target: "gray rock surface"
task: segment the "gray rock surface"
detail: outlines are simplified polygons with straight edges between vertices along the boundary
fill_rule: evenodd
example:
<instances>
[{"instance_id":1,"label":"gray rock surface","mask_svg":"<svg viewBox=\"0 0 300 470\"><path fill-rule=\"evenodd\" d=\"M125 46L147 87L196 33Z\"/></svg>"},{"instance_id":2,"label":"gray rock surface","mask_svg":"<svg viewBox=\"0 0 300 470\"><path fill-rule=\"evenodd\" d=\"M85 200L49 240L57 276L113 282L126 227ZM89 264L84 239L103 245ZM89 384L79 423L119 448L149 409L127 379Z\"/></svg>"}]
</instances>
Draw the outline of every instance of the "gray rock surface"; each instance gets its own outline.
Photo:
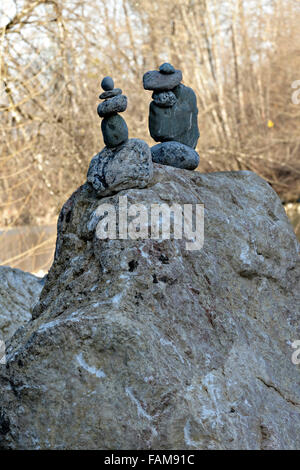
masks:
<instances>
[{"instance_id":1,"label":"gray rock surface","mask_svg":"<svg viewBox=\"0 0 300 470\"><path fill-rule=\"evenodd\" d=\"M116 114L104 118L101 123L101 128L104 142L106 146L112 148L120 145L128 140L128 128L126 122L120 115Z\"/></svg>"},{"instance_id":2,"label":"gray rock surface","mask_svg":"<svg viewBox=\"0 0 300 470\"><path fill-rule=\"evenodd\" d=\"M166 108L159 107L153 100L150 104L149 121L149 127L150 133L153 139L158 142L173 141L177 141L194 148L196 147L199 136L199 132L197 120L198 111L197 106L196 96L192 89L181 84L173 90L177 100L174 106ZM169 75L164 76L169 77Z\"/></svg>"},{"instance_id":3,"label":"gray rock surface","mask_svg":"<svg viewBox=\"0 0 300 470\"><path fill-rule=\"evenodd\" d=\"M152 157L153 162L160 164L172 166L178 168L190 170L196 169L199 164L199 156L197 152L192 148L178 142L172 141L168 142L164 142L151 147L151 151Z\"/></svg>"},{"instance_id":4,"label":"gray rock surface","mask_svg":"<svg viewBox=\"0 0 300 470\"><path fill-rule=\"evenodd\" d=\"M205 203L205 243L201 252L186 251L184 240L98 240L90 224L99 202L84 184L64 205L59 219L56 257L41 296L40 315L16 334L8 346L8 367L0 367L0 447L18 449L198 449L300 449L300 385L299 366L293 365L291 342L300 338L299 287L299 258L296 238L278 197L267 183L251 172L219 173L203 174L154 165L155 170L151 185L145 189L130 189L102 199L103 203L118 204L120 195L126 195L129 203L142 203L148 206L154 203Z\"/></svg>"},{"instance_id":5,"label":"gray rock surface","mask_svg":"<svg viewBox=\"0 0 300 470\"><path fill-rule=\"evenodd\" d=\"M166 91L174 89L175 87L179 85L182 79L182 72L176 69L174 73L168 74L163 73L153 70L155 71L149 71L144 74L143 79L143 85L145 90L151 90L159 92L160 91Z\"/></svg>"},{"instance_id":6,"label":"gray rock surface","mask_svg":"<svg viewBox=\"0 0 300 470\"><path fill-rule=\"evenodd\" d=\"M42 289L41 279L29 273L16 269L4 266L0 266L0 340L8 340L18 328L30 320L32 316L30 312L31 306L36 303Z\"/></svg>"},{"instance_id":7,"label":"gray rock surface","mask_svg":"<svg viewBox=\"0 0 300 470\"><path fill-rule=\"evenodd\" d=\"M163 107L170 107L174 105L177 101L177 99L175 95L172 91L164 91L166 92L154 93L153 93L152 97L154 101L158 106Z\"/></svg>"},{"instance_id":8,"label":"gray rock surface","mask_svg":"<svg viewBox=\"0 0 300 470\"><path fill-rule=\"evenodd\" d=\"M120 112L124 112L127 108L127 97L124 95L119 95L108 99L100 103L99 104L97 108L97 112L100 117L104 117Z\"/></svg>"},{"instance_id":9,"label":"gray rock surface","mask_svg":"<svg viewBox=\"0 0 300 470\"><path fill-rule=\"evenodd\" d=\"M137 139L130 139L123 145L115 149L104 148L101 152L94 157L91 162L86 179L98 196L104 196L124 189L133 188L145 188L149 183L153 175L153 167L150 148L144 141Z\"/></svg>"}]
</instances>

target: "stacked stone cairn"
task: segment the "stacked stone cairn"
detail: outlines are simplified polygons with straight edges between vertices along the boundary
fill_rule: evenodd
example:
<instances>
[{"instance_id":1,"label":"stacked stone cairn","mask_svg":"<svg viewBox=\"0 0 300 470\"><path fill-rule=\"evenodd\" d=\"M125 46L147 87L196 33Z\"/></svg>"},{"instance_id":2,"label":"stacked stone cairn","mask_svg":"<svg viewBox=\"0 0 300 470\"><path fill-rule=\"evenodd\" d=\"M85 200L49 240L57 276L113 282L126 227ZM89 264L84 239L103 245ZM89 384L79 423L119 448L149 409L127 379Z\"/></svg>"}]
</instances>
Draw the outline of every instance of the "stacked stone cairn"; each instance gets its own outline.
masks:
<instances>
[{"instance_id":1,"label":"stacked stone cairn","mask_svg":"<svg viewBox=\"0 0 300 470\"><path fill-rule=\"evenodd\" d=\"M101 128L105 145L104 149L92 158L87 175L87 182L89 190L94 191L98 197L101 197L113 194L125 189L136 188L145 188L149 183L153 176L153 165L150 148L144 140L136 139L128 139L128 128L126 122L118 113L126 111L127 105L127 100L126 96L122 95L122 90L118 88L114 88L114 80L110 77L106 77L102 80L101 85L104 91L98 98L105 100L99 104L97 110L98 114L102 119Z\"/></svg>"},{"instance_id":2,"label":"stacked stone cairn","mask_svg":"<svg viewBox=\"0 0 300 470\"><path fill-rule=\"evenodd\" d=\"M144 74L143 79L143 83L144 89L153 91L149 112L149 128L152 138L157 142L162 142L151 148L152 160L157 163L190 170L194 170L199 165L199 156L195 149L200 134L198 128L197 117L198 113L196 95L192 89L182 84L182 74L180 70L176 70L170 63L164 63L159 67L159 71L150 71Z\"/></svg>"},{"instance_id":3,"label":"stacked stone cairn","mask_svg":"<svg viewBox=\"0 0 300 470\"><path fill-rule=\"evenodd\" d=\"M128 128L125 120L117 113L124 112L127 108L127 97L122 94L122 90L118 88L114 88L114 80L108 76L102 79L101 86L104 92L98 97L104 101L99 104L97 110L99 117L104 118L101 124L101 128L105 145L110 148L115 147L124 143L128 140Z\"/></svg>"}]
</instances>

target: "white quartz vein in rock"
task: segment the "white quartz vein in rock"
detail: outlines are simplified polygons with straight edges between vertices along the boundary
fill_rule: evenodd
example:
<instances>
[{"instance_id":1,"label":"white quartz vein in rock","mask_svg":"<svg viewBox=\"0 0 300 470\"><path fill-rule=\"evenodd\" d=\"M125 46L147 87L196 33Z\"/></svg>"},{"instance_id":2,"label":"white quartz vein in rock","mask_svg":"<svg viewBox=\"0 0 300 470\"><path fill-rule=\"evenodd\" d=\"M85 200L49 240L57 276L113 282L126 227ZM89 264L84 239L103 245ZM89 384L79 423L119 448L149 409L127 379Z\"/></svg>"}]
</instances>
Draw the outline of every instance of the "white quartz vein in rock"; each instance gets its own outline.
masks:
<instances>
[{"instance_id":1,"label":"white quartz vein in rock","mask_svg":"<svg viewBox=\"0 0 300 470\"><path fill-rule=\"evenodd\" d=\"M160 343L165 346L171 346L174 350L178 356L181 362L184 364L185 362L181 355L178 351L176 347L171 341L167 340L166 339L161 337L160 339Z\"/></svg>"},{"instance_id":2,"label":"white quartz vein in rock","mask_svg":"<svg viewBox=\"0 0 300 470\"><path fill-rule=\"evenodd\" d=\"M96 367L88 365L86 361L84 360L82 352L76 356L77 362L88 372L93 375L94 375L99 378L103 378L107 376L106 375L101 369L97 369Z\"/></svg>"},{"instance_id":3,"label":"white quartz vein in rock","mask_svg":"<svg viewBox=\"0 0 300 470\"><path fill-rule=\"evenodd\" d=\"M151 422L153 418L153 417L146 412L143 408L141 404L136 398L132 392L130 388L131 387L126 387L125 390L126 394L130 399L136 406L137 408L138 416L142 416ZM157 436L157 432L156 430L153 426L151 427L153 435Z\"/></svg>"},{"instance_id":4,"label":"white quartz vein in rock","mask_svg":"<svg viewBox=\"0 0 300 470\"><path fill-rule=\"evenodd\" d=\"M249 247L247 244L246 246L242 248L240 255L240 259L244 264L249 265L251 264L251 261L248 256L249 256Z\"/></svg>"},{"instance_id":5,"label":"white quartz vein in rock","mask_svg":"<svg viewBox=\"0 0 300 470\"><path fill-rule=\"evenodd\" d=\"M199 447L198 443L192 440L190 436L190 422L188 419L187 421L184 428L184 437L186 445L187 445L190 447L194 447L198 448Z\"/></svg>"}]
</instances>

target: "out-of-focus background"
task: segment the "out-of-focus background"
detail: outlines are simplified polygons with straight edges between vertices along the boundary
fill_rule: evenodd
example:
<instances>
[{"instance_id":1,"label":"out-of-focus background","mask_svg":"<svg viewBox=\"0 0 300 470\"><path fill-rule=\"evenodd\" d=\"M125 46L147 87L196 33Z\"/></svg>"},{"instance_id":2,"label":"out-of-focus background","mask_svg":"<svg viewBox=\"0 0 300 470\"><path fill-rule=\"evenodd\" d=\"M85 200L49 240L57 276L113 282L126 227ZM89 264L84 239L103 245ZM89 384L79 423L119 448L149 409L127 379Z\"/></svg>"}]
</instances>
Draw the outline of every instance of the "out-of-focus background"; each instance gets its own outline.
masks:
<instances>
[{"instance_id":1,"label":"out-of-focus background","mask_svg":"<svg viewBox=\"0 0 300 470\"><path fill-rule=\"evenodd\" d=\"M167 61L183 71L183 82L195 90L198 99L200 138L197 149L201 159L198 170L204 172L245 169L254 171L267 180L279 195L293 223L296 232L300 237L300 56L300 1L294 0L0 0L0 263L41 274L49 269L52 261L56 234L56 221L61 206L76 188L84 182L90 158L104 147L96 110L102 76L111 75L130 100L125 116L131 137L142 138L152 145L147 123L150 93L143 90L142 75Z\"/></svg>"}]
</instances>

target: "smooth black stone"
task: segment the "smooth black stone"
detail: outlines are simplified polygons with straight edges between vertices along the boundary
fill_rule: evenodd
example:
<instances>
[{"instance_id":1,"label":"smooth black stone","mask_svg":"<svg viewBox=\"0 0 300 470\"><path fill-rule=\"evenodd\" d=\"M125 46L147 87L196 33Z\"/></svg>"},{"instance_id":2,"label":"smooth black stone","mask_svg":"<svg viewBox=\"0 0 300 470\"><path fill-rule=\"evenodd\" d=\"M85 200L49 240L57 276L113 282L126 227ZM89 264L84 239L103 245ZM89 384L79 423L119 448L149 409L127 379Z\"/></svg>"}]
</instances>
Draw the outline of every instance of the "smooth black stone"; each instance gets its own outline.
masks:
<instances>
[{"instance_id":1,"label":"smooth black stone","mask_svg":"<svg viewBox=\"0 0 300 470\"><path fill-rule=\"evenodd\" d=\"M102 89L106 91L115 89L114 88L114 82L112 78L108 76L104 77L101 83L101 85Z\"/></svg>"},{"instance_id":2,"label":"smooth black stone","mask_svg":"<svg viewBox=\"0 0 300 470\"><path fill-rule=\"evenodd\" d=\"M152 97L155 103L160 107L170 107L174 105L177 101L177 99L175 95L172 91L164 91L166 92L154 93L153 92Z\"/></svg>"},{"instance_id":3,"label":"smooth black stone","mask_svg":"<svg viewBox=\"0 0 300 470\"><path fill-rule=\"evenodd\" d=\"M143 83L144 89L149 90L158 91L156 92L172 90L174 88L179 85L182 79L182 72L179 70L175 70L175 72L171 74L164 74L158 71L150 71L145 73L143 77Z\"/></svg>"},{"instance_id":4,"label":"smooth black stone","mask_svg":"<svg viewBox=\"0 0 300 470\"><path fill-rule=\"evenodd\" d=\"M103 119L101 124L101 128L103 135L104 142L106 146L112 148L117 146L127 141L128 139L128 128L126 122L120 115L116 114L110 116Z\"/></svg>"},{"instance_id":5,"label":"smooth black stone","mask_svg":"<svg viewBox=\"0 0 300 470\"><path fill-rule=\"evenodd\" d=\"M126 110L127 106L127 97L124 95L119 95L114 97L113 97L106 100L100 103L99 104L97 108L97 112L100 117L105 117L119 112L123 112Z\"/></svg>"},{"instance_id":6,"label":"smooth black stone","mask_svg":"<svg viewBox=\"0 0 300 470\"><path fill-rule=\"evenodd\" d=\"M105 99L111 98L118 95L122 94L122 90L119 88L115 88L112 90L108 90L99 95L99 98L104 100Z\"/></svg>"},{"instance_id":7,"label":"smooth black stone","mask_svg":"<svg viewBox=\"0 0 300 470\"><path fill-rule=\"evenodd\" d=\"M192 89L181 84L172 90L177 98L177 102L171 107L165 108L158 106L153 100L150 105L149 120L149 127L150 133L153 139L158 142L177 141L194 148L196 147L199 136L199 132L197 120L198 111L197 106L196 95Z\"/></svg>"},{"instance_id":8,"label":"smooth black stone","mask_svg":"<svg viewBox=\"0 0 300 470\"><path fill-rule=\"evenodd\" d=\"M175 68L169 63L164 63L159 67L159 71L164 74L170 74L175 72Z\"/></svg>"},{"instance_id":9,"label":"smooth black stone","mask_svg":"<svg viewBox=\"0 0 300 470\"><path fill-rule=\"evenodd\" d=\"M196 169L199 163L199 155L195 150L188 146L178 142L171 141L169 142L165 142L155 145L151 149L152 158L153 162L174 167L183 169L192 170Z\"/></svg>"}]
</instances>

